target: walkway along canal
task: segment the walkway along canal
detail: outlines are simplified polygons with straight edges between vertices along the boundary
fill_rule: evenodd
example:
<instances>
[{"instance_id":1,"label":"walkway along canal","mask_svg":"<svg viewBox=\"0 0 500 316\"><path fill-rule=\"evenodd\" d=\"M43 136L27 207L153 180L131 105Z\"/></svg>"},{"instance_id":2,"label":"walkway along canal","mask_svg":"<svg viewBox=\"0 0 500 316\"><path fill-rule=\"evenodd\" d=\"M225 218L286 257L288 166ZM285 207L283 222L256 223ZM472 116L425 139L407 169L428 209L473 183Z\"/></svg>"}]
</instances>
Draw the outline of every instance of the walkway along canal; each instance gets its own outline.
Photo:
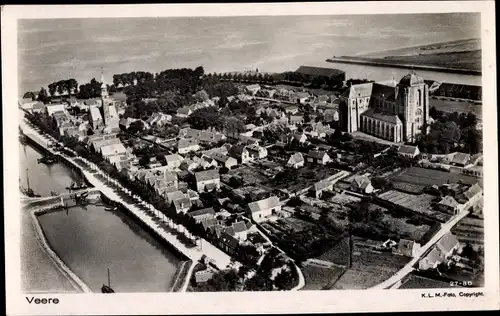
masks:
<instances>
[{"instance_id":1,"label":"walkway along canal","mask_svg":"<svg viewBox=\"0 0 500 316\"><path fill-rule=\"evenodd\" d=\"M64 292L85 291L100 292L101 285L107 282L107 267L111 271L113 287L116 292L166 292L170 291L177 269L181 264L181 258L185 257L163 241L153 236L123 212L109 211L102 205L72 206L68 210L58 209L29 219L29 212L23 209L22 258L22 277L23 291L30 292ZM30 185L36 193L46 197L52 192L67 193L65 188L77 177L70 167L61 163L50 165L38 164L37 159L43 155L31 146L20 146L20 162L22 167L27 167L30 175ZM51 250L55 257L61 260L77 278L71 278L51 255ZM81 279L83 286L75 285L74 279ZM50 244L50 249L44 249L44 239Z\"/></svg>"},{"instance_id":2,"label":"walkway along canal","mask_svg":"<svg viewBox=\"0 0 500 316\"><path fill-rule=\"evenodd\" d=\"M114 180L110 180L114 183L115 189L101 179L104 178L109 179L109 176L93 164L88 161L78 158L76 158L85 163L85 168L76 163L75 158L61 155L68 164L76 167L81 170L86 180L103 193L108 200L121 204L128 212L138 218L142 224L147 226L165 241L180 251L194 262L198 261L203 255L211 259L218 268L223 269L229 266L231 262L231 258L223 252L203 239L198 241L204 245L201 247L196 247L188 248L180 241L175 234L165 229L166 225L178 232L190 235L183 226L174 224L165 218L161 219L146 211L138 205L129 203L123 200L116 190L118 183ZM20 125L25 134L29 137L38 137L43 138L36 129L28 124L26 120L22 120ZM152 212L158 214L159 212L143 201L141 205L147 205ZM181 290L185 290L190 276L188 274ZM131 192L121 187L120 192L126 192L130 196L134 196ZM234 264L236 268L240 265L236 261Z\"/></svg>"}]
</instances>

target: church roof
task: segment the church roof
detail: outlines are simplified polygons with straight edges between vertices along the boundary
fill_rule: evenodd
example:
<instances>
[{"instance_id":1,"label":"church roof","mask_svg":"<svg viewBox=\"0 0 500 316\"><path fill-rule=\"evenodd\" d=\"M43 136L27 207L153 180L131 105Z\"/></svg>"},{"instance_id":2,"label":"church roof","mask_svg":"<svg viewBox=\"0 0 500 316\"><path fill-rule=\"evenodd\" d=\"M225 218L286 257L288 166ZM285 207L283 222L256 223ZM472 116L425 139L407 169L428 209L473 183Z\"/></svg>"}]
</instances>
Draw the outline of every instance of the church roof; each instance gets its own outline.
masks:
<instances>
[{"instance_id":1,"label":"church roof","mask_svg":"<svg viewBox=\"0 0 500 316\"><path fill-rule=\"evenodd\" d=\"M382 121L397 125L398 124L402 124L402 122L397 115L380 112L378 112L373 108L369 108L369 109L361 114L361 115L373 118Z\"/></svg>"},{"instance_id":2,"label":"church roof","mask_svg":"<svg viewBox=\"0 0 500 316\"><path fill-rule=\"evenodd\" d=\"M380 83L374 83L372 89L371 97L375 97L385 99L390 101L394 101L395 99L395 88L391 86L382 84Z\"/></svg>"},{"instance_id":3,"label":"church roof","mask_svg":"<svg viewBox=\"0 0 500 316\"><path fill-rule=\"evenodd\" d=\"M366 97L370 97L372 94L373 83L362 83L364 84L359 84L351 86L351 87L342 94L342 96L347 98Z\"/></svg>"},{"instance_id":4,"label":"church roof","mask_svg":"<svg viewBox=\"0 0 500 316\"><path fill-rule=\"evenodd\" d=\"M417 74L412 73L405 75L400 81L399 85L411 86L415 85L424 84L425 83L423 78L416 75Z\"/></svg>"}]
</instances>

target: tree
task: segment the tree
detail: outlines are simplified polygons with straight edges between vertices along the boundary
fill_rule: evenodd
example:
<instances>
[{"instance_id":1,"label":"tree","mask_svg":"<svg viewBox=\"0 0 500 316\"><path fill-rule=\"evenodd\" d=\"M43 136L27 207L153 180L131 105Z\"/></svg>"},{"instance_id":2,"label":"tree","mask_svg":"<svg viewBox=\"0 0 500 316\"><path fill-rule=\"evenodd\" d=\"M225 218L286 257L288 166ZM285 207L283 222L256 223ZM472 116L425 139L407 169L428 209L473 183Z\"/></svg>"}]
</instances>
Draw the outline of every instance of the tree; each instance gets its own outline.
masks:
<instances>
[{"instance_id":1,"label":"tree","mask_svg":"<svg viewBox=\"0 0 500 316\"><path fill-rule=\"evenodd\" d=\"M50 99L46 90L42 87L39 92L38 95L38 99L39 101L44 103L45 104L49 102L50 100Z\"/></svg>"},{"instance_id":2,"label":"tree","mask_svg":"<svg viewBox=\"0 0 500 316\"><path fill-rule=\"evenodd\" d=\"M483 144L482 143L482 133L474 127L473 126L469 126L463 130L462 133L461 141L463 144L465 151L471 154L475 154L482 151Z\"/></svg>"},{"instance_id":3,"label":"tree","mask_svg":"<svg viewBox=\"0 0 500 316\"><path fill-rule=\"evenodd\" d=\"M136 120L131 123L128 129L128 132L132 134L141 134L144 130L145 127L143 122L140 120Z\"/></svg>"},{"instance_id":4,"label":"tree","mask_svg":"<svg viewBox=\"0 0 500 316\"><path fill-rule=\"evenodd\" d=\"M210 97L209 97L208 93L204 90L199 90L195 95L196 100L200 102L203 102L209 100Z\"/></svg>"},{"instance_id":5,"label":"tree","mask_svg":"<svg viewBox=\"0 0 500 316\"><path fill-rule=\"evenodd\" d=\"M196 110L191 114L187 120L192 127L196 129L207 129L210 127L215 127L220 129L222 126L222 119L216 109L212 107L203 108Z\"/></svg>"},{"instance_id":6,"label":"tree","mask_svg":"<svg viewBox=\"0 0 500 316\"><path fill-rule=\"evenodd\" d=\"M26 98L30 98L33 102L34 101L36 100L36 96L35 93L29 91L27 92L23 95L23 98L28 99Z\"/></svg>"}]
</instances>

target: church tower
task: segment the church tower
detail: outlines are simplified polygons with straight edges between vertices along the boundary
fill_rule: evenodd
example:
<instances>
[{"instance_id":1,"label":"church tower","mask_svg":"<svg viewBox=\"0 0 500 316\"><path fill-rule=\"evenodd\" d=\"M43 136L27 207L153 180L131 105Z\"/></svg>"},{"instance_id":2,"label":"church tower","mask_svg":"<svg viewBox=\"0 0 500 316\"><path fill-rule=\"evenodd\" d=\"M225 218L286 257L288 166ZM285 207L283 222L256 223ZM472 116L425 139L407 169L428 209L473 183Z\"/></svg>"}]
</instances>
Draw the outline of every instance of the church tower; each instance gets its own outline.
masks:
<instances>
[{"instance_id":1,"label":"church tower","mask_svg":"<svg viewBox=\"0 0 500 316\"><path fill-rule=\"evenodd\" d=\"M107 90L107 86L105 82L104 76L101 70L101 94L102 108L104 125L110 130L117 129L119 128L119 120L117 112L115 106L111 104L111 101Z\"/></svg>"},{"instance_id":2,"label":"church tower","mask_svg":"<svg viewBox=\"0 0 500 316\"><path fill-rule=\"evenodd\" d=\"M429 93L427 85L422 78L418 76L414 73L410 73L402 78L397 86L397 94L398 114L403 122L403 138L408 142L415 142L416 136L422 132L422 127L429 123Z\"/></svg>"},{"instance_id":3,"label":"church tower","mask_svg":"<svg viewBox=\"0 0 500 316\"><path fill-rule=\"evenodd\" d=\"M108 125L111 120L110 105L109 96L102 69L101 71L101 98L103 113L104 125Z\"/></svg>"}]
</instances>

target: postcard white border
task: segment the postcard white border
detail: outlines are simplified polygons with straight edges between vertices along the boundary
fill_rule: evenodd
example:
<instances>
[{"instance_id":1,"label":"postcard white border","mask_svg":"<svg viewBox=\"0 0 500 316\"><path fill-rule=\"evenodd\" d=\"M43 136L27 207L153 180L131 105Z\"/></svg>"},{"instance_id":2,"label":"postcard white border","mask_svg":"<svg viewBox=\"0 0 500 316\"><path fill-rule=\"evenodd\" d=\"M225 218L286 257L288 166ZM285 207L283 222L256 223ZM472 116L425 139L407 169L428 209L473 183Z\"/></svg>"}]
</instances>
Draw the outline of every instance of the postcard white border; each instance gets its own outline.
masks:
<instances>
[{"instance_id":1,"label":"postcard white border","mask_svg":"<svg viewBox=\"0 0 500 316\"><path fill-rule=\"evenodd\" d=\"M496 82L495 9L493 1L452 1L430 2L372 2L356 3L220 4L161 5L63 6L2 6L2 65L4 156L4 199L6 263L6 291L7 313L12 315L127 314L211 314L234 313L284 313L417 311L496 309L500 308L498 232L498 186L496 108ZM467 299L463 298L422 299L420 294L425 290L315 291L281 292L210 293L125 294L104 295L100 294L56 294L60 301L59 305L30 305L20 290L20 247L19 194L17 186L19 159L16 147L17 136L17 98L17 19L111 17L202 16L311 15L396 14L413 13L443 13L447 12L481 12L483 65L483 100L484 155L485 185L484 198L485 220L485 267L486 283L484 288L467 290L461 289L445 290L450 293L483 291L485 296Z\"/></svg>"}]
</instances>

